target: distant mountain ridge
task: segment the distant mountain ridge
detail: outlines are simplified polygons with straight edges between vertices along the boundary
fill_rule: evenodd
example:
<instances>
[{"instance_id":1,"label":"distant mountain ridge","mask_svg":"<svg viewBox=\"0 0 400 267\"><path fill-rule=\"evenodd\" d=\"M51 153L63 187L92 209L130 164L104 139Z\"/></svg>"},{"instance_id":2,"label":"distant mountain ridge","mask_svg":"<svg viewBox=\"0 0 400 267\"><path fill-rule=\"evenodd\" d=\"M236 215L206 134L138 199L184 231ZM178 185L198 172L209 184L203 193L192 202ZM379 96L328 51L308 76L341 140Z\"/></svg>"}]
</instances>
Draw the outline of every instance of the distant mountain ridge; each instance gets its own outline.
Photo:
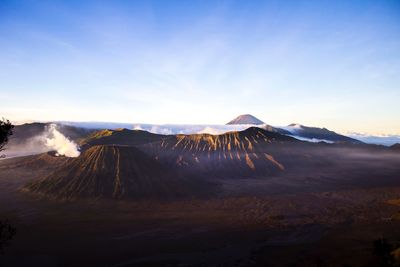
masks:
<instances>
[{"instance_id":1,"label":"distant mountain ridge","mask_svg":"<svg viewBox=\"0 0 400 267\"><path fill-rule=\"evenodd\" d=\"M320 142L344 142L356 144L364 143L356 139L342 135L336 133L325 128L311 127L293 123L285 127L274 127L267 124L255 117L249 114L242 114L231 121L226 125L233 125L248 124L255 125L268 131L275 132L285 135L293 136L294 137L305 141Z\"/></svg>"},{"instance_id":2,"label":"distant mountain ridge","mask_svg":"<svg viewBox=\"0 0 400 267\"><path fill-rule=\"evenodd\" d=\"M227 125L244 124L260 125L265 124L265 123L252 115L248 114L242 114L244 115L240 115L234 119L227 123Z\"/></svg>"},{"instance_id":3,"label":"distant mountain ridge","mask_svg":"<svg viewBox=\"0 0 400 267\"><path fill-rule=\"evenodd\" d=\"M298 137L313 140L313 139L322 141L339 142L343 142L356 144L360 144L364 143L358 140L348 137L329 130L325 128L311 127L306 126L299 124L292 123L292 124L282 128L289 132L291 136Z\"/></svg>"}]
</instances>

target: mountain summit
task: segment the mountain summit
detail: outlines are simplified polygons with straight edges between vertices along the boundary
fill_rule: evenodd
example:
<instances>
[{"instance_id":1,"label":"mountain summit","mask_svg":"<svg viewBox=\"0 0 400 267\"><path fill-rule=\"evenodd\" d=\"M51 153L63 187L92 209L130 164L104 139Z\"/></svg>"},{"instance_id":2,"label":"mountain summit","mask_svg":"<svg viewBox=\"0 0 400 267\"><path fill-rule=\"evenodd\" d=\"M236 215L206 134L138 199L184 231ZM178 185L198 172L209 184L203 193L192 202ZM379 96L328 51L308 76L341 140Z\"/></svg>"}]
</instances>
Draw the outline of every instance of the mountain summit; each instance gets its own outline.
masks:
<instances>
[{"instance_id":1,"label":"mountain summit","mask_svg":"<svg viewBox=\"0 0 400 267\"><path fill-rule=\"evenodd\" d=\"M264 122L249 114L244 114L237 117L231 121L226 124L229 125L246 124L259 125L264 124Z\"/></svg>"}]
</instances>

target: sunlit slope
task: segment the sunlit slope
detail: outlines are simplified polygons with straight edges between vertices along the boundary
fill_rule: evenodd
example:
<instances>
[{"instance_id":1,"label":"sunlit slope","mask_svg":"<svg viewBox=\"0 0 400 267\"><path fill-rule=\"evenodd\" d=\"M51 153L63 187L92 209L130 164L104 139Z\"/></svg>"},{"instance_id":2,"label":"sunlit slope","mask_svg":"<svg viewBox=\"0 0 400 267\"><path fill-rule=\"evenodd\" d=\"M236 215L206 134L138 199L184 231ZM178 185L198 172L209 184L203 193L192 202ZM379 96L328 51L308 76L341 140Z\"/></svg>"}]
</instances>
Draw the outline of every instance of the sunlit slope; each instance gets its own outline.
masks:
<instances>
[{"instance_id":1,"label":"sunlit slope","mask_svg":"<svg viewBox=\"0 0 400 267\"><path fill-rule=\"evenodd\" d=\"M139 146L142 150L163 162L176 167L191 170L203 171L210 174L226 176L242 176L265 175L285 171L285 159L282 155L290 155L290 150L288 153L286 147L300 145L304 143L290 137L255 127L252 127L244 131L236 132L230 132L219 135L202 134L188 135L177 135L172 138Z\"/></svg>"},{"instance_id":2,"label":"sunlit slope","mask_svg":"<svg viewBox=\"0 0 400 267\"><path fill-rule=\"evenodd\" d=\"M82 149L84 150L92 146L97 145L125 145L134 146L162 140L166 139L170 136L164 135L154 134L146 131L138 130L120 129L112 130L107 129L103 130L100 130L93 133L87 138L80 143Z\"/></svg>"},{"instance_id":3,"label":"sunlit slope","mask_svg":"<svg viewBox=\"0 0 400 267\"><path fill-rule=\"evenodd\" d=\"M44 178L29 184L24 188L30 191L53 196L57 198L78 198L82 197L109 198L131 198L135 199L144 198L171 198L183 196L189 196L197 190L201 192L201 188L192 180L185 179L176 174L169 171L159 163L134 147L122 146L93 146L79 156L55 171L50 175Z\"/></svg>"}]
</instances>

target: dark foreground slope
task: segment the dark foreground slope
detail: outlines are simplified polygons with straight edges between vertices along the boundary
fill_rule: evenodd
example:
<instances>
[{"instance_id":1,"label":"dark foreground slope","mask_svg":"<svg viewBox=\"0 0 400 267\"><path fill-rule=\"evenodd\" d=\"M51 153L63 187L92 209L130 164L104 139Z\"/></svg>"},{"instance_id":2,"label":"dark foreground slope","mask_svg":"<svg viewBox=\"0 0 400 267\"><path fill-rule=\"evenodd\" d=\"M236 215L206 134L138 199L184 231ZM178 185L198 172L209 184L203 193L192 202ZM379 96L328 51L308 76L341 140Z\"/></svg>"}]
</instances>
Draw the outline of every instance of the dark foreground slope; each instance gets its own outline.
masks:
<instances>
[{"instance_id":1,"label":"dark foreground slope","mask_svg":"<svg viewBox=\"0 0 400 267\"><path fill-rule=\"evenodd\" d=\"M56 170L48 176L36 181L30 183L24 188L29 191L53 196L57 198L78 198L82 197L99 198L135 199L146 198L171 198L187 196L201 193L203 190L200 184L193 180L189 180L169 171L162 165L134 147L122 146L94 146L87 150L80 156Z\"/></svg>"}]
</instances>

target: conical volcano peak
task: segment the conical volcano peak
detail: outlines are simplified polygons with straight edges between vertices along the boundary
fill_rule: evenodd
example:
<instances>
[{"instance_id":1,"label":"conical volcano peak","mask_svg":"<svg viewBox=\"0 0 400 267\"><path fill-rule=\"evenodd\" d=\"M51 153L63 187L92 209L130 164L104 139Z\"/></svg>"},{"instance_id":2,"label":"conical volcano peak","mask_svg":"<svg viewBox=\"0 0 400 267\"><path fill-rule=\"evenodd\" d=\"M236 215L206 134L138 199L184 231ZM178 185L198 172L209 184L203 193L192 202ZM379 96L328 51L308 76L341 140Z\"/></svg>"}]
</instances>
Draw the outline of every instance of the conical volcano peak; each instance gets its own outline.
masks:
<instances>
[{"instance_id":1,"label":"conical volcano peak","mask_svg":"<svg viewBox=\"0 0 400 267\"><path fill-rule=\"evenodd\" d=\"M103 145L97 145L88 149L78 157L70 160L48 176L31 182L24 188L25 190L50 196L57 199L94 198L137 199L148 199L173 198L196 195L200 192L199 188L205 185L205 183L187 179L168 169L153 158L136 148L131 146Z\"/></svg>"},{"instance_id":2,"label":"conical volcano peak","mask_svg":"<svg viewBox=\"0 0 400 267\"><path fill-rule=\"evenodd\" d=\"M263 124L265 123L252 115L248 114L244 114L237 117L231 121L226 124L229 125L242 124L246 124L259 125Z\"/></svg>"}]
</instances>

